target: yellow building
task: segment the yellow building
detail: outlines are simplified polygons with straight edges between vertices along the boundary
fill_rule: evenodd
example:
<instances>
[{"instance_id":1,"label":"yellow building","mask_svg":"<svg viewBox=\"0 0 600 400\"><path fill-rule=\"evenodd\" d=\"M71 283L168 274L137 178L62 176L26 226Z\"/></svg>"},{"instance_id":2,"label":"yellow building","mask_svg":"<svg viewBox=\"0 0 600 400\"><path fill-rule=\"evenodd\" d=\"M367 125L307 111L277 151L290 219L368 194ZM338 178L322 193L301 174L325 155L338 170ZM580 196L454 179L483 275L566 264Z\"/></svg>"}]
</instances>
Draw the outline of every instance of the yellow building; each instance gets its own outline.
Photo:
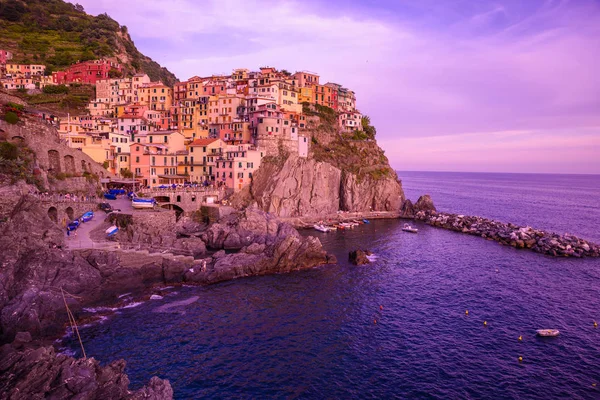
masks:
<instances>
[{"instance_id":1,"label":"yellow building","mask_svg":"<svg viewBox=\"0 0 600 400\"><path fill-rule=\"evenodd\" d=\"M312 103L314 103L314 96L315 96L313 87L301 87L298 99L298 102L301 104L305 102Z\"/></svg>"},{"instance_id":2,"label":"yellow building","mask_svg":"<svg viewBox=\"0 0 600 400\"><path fill-rule=\"evenodd\" d=\"M225 142L219 139L197 139L188 146L188 155L183 157L189 168L189 177L191 182L202 182L206 180L214 180L215 166L213 159L222 155L224 150L227 146Z\"/></svg>"},{"instance_id":3,"label":"yellow building","mask_svg":"<svg viewBox=\"0 0 600 400\"><path fill-rule=\"evenodd\" d=\"M164 111L170 111L172 104L173 90L169 87L161 83L151 83L149 84L143 85L138 88L139 98L140 104L147 105L149 110Z\"/></svg>"}]
</instances>

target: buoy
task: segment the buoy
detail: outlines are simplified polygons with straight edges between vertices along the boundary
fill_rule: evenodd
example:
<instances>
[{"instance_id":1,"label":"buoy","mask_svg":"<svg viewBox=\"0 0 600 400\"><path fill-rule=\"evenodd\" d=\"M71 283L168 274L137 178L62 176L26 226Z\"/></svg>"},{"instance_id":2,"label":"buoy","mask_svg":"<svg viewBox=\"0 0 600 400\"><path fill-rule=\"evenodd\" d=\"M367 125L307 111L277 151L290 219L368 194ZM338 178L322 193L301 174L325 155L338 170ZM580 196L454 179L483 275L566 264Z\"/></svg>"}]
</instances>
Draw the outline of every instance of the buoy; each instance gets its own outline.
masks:
<instances>
[{"instance_id":1,"label":"buoy","mask_svg":"<svg viewBox=\"0 0 600 400\"><path fill-rule=\"evenodd\" d=\"M521 356L518 358L519 362L522 362L523 360L523 359Z\"/></svg>"},{"instance_id":2,"label":"buoy","mask_svg":"<svg viewBox=\"0 0 600 400\"><path fill-rule=\"evenodd\" d=\"M383 306L381 304L380 306L380 310L383 310Z\"/></svg>"},{"instance_id":3,"label":"buoy","mask_svg":"<svg viewBox=\"0 0 600 400\"><path fill-rule=\"evenodd\" d=\"M469 311L467 309L465 312L465 315L469 315Z\"/></svg>"},{"instance_id":4,"label":"buoy","mask_svg":"<svg viewBox=\"0 0 600 400\"><path fill-rule=\"evenodd\" d=\"M484 321L483 325L486 326L487 326L487 321Z\"/></svg>"},{"instance_id":5,"label":"buoy","mask_svg":"<svg viewBox=\"0 0 600 400\"><path fill-rule=\"evenodd\" d=\"M522 341L522 336L519 336L518 340L521 341Z\"/></svg>"},{"instance_id":6,"label":"buoy","mask_svg":"<svg viewBox=\"0 0 600 400\"><path fill-rule=\"evenodd\" d=\"M375 324L377 324L377 320L375 318L374 323Z\"/></svg>"},{"instance_id":7,"label":"buoy","mask_svg":"<svg viewBox=\"0 0 600 400\"><path fill-rule=\"evenodd\" d=\"M598 325L596 321L594 321L594 326L596 329Z\"/></svg>"},{"instance_id":8,"label":"buoy","mask_svg":"<svg viewBox=\"0 0 600 400\"><path fill-rule=\"evenodd\" d=\"M597 387L595 386L598 384L594 383L592 385L593 387Z\"/></svg>"}]
</instances>

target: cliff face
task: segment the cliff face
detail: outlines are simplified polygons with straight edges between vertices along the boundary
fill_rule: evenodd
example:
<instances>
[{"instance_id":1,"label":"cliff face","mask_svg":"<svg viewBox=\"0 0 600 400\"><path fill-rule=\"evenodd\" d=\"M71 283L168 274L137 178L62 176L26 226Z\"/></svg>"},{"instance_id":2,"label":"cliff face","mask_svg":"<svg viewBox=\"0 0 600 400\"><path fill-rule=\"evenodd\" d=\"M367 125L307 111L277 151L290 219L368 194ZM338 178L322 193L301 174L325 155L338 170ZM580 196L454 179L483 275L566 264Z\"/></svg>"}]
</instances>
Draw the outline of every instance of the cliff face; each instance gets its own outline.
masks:
<instances>
[{"instance_id":1,"label":"cliff face","mask_svg":"<svg viewBox=\"0 0 600 400\"><path fill-rule=\"evenodd\" d=\"M304 158L281 150L278 156L264 159L249 188L234 196L233 205L241 207L255 203L263 210L281 217L317 217L331 215L341 211L399 211L404 199L404 195L401 184L383 152L374 139L361 134L339 132L337 128L337 118L327 115L334 111L329 110L324 113L313 112L308 122L308 128L300 133L311 138L308 158Z\"/></svg>"}]
</instances>

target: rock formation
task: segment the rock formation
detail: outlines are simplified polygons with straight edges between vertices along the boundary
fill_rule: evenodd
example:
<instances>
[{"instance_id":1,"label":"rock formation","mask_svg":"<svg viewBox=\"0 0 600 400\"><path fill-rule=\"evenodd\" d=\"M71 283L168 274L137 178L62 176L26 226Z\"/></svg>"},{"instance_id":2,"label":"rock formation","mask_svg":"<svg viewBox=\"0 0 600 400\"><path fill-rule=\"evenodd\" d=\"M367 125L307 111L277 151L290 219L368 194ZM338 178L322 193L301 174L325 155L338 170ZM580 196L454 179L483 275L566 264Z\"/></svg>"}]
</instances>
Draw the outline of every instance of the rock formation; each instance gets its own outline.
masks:
<instances>
[{"instance_id":1,"label":"rock formation","mask_svg":"<svg viewBox=\"0 0 600 400\"><path fill-rule=\"evenodd\" d=\"M29 334L21 333L12 345L6 344L0 348L0 392L3 398L18 400L27 400L37 398L65 399L70 398L93 399L143 399L164 400L173 398L173 391L168 381L153 377L147 386L134 392L128 391L129 379L124 372L125 364L123 360L115 361L104 367L96 360L92 358L84 359L75 359L62 354L57 354L53 347L42 347L31 343Z\"/></svg>"},{"instance_id":2,"label":"rock formation","mask_svg":"<svg viewBox=\"0 0 600 400\"><path fill-rule=\"evenodd\" d=\"M530 249L535 252L553 256L574 257L600 257L600 245L589 242L570 234L560 235L534 229L530 227L523 227L509 223L504 223L480 217L468 216L444 213L438 213L433 210L419 210L414 217L433 226L482 237L486 239L493 240L505 245L523 249Z\"/></svg>"},{"instance_id":3,"label":"rock formation","mask_svg":"<svg viewBox=\"0 0 600 400\"><path fill-rule=\"evenodd\" d=\"M371 263L367 256L368 251L364 251L359 249L360 250L351 251L349 254L349 261L355 265L363 265Z\"/></svg>"},{"instance_id":4,"label":"rock formation","mask_svg":"<svg viewBox=\"0 0 600 400\"><path fill-rule=\"evenodd\" d=\"M426 212L436 212L436 209L430 196L427 194L420 197L414 205L408 198L403 203L400 212L400 217L402 218L413 219L419 211Z\"/></svg>"}]
</instances>

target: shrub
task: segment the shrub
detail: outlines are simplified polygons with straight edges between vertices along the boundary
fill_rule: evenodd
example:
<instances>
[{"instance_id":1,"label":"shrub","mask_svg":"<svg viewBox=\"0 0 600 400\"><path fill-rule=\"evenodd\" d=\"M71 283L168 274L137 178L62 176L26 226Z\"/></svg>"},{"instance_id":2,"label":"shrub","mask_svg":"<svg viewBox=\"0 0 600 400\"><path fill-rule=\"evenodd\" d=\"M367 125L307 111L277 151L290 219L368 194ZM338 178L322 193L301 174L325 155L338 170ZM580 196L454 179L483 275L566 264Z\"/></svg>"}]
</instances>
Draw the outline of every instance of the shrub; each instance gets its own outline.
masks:
<instances>
[{"instance_id":1,"label":"shrub","mask_svg":"<svg viewBox=\"0 0 600 400\"><path fill-rule=\"evenodd\" d=\"M15 112L9 111L7 113L6 111L4 118L7 123L12 124L16 124L18 121L19 123L19 118L17 114Z\"/></svg>"},{"instance_id":2,"label":"shrub","mask_svg":"<svg viewBox=\"0 0 600 400\"><path fill-rule=\"evenodd\" d=\"M0 143L0 158L7 160L16 160L19 156L19 151L18 147L14 144L9 142L4 142Z\"/></svg>"},{"instance_id":3,"label":"shrub","mask_svg":"<svg viewBox=\"0 0 600 400\"><path fill-rule=\"evenodd\" d=\"M63 85L48 85L43 88L43 92L46 94L63 94L68 93L69 89L67 86Z\"/></svg>"},{"instance_id":4,"label":"shrub","mask_svg":"<svg viewBox=\"0 0 600 400\"><path fill-rule=\"evenodd\" d=\"M6 107L13 110L22 111L24 110L24 106L23 105L11 102L8 102L6 105Z\"/></svg>"}]
</instances>

